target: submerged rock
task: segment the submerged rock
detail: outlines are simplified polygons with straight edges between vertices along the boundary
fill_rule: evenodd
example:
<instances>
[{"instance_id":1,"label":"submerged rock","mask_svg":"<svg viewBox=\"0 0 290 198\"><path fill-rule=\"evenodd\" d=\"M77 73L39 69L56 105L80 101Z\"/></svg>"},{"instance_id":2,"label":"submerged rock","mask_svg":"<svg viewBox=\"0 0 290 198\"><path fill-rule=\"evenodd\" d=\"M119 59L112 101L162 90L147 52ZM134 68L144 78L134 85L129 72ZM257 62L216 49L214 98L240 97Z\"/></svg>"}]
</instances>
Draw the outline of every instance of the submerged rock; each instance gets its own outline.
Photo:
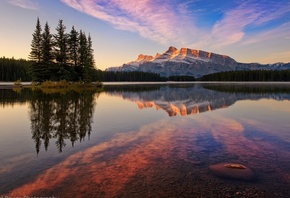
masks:
<instances>
[{"instance_id":1,"label":"submerged rock","mask_svg":"<svg viewBox=\"0 0 290 198\"><path fill-rule=\"evenodd\" d=\"M214 175L218 176L219 177L232 179L245 180L249 181L254 179L254 172L249 168L241 164L231 163L219 163L221 164L211 165L209 168L210 172Z\"/></svg>"}]
</instances>

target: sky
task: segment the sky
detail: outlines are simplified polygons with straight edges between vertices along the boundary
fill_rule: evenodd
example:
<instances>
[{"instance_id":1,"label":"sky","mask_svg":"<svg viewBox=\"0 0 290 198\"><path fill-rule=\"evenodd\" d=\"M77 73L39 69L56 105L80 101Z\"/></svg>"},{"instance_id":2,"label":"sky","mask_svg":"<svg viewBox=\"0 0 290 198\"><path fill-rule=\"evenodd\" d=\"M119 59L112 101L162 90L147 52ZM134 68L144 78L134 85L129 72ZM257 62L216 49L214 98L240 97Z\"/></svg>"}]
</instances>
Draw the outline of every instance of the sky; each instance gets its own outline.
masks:
<instances>
[{"instance_id":1,"label":"sky","mask_svg":"<svg viewBox=\"0 0 290 198\"><path fill-rule=\"evenodd\" d=\"M42 27L48 22L52 33L56 33L55 29L60 19L67 28L66 32L70 32L72 26L91 35L93 44L96 67L103 70L112 66L118 66L137 59L138 54L153 55L165 52L170 46L174 46L178 49L182 47L207 51L230 56L239 62L254 62L265 63L290 62L290 0L161 0L0 0L0 56L28 59L31 48L32 33L35 29L37 17L39 17Z\"/></svg>"}]
</instances>

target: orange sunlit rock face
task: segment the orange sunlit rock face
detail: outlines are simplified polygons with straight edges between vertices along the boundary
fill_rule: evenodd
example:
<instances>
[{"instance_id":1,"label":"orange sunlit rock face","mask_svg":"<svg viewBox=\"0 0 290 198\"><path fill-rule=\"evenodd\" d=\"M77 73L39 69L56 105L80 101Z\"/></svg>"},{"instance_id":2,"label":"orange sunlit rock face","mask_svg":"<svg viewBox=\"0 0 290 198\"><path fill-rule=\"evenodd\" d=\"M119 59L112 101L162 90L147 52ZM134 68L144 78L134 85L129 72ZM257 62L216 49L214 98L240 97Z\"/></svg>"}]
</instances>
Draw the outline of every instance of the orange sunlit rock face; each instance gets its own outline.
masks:
<instances>
[{"instance_id":1,"label":"orange sunlit rock face","mask_svg":"<svg viewBox=\"0 0 290 198\"><path fill-rule=\"evenodd\" d=\"M172 46L170 46L168 50L165 53L161 54L157 53L154 57L150 55L139 54L136 60L127 63L126 66L131 65L136 67L142 65L142 64L147 62L158 63L163 63L169 61L177 61L177 62L181 61L185 61L188 63L192 63L193 60L199 61L199 60L207 62L216 62L224 65L227 58L229 61L230 57L223 55L215 54L211 52L207 52L205 51L187 48L182 48L178 49ZM116 67L114 68L122 69L122 67Z\"/></svg>"},{"instance_id":2,"label":"orange sunlit rock face","mask_svg":"<svg viewBox=\"0 0 290 198\"><path fill-rule=\"evenodd\" d=\"M136 101L137 104L139 109L148 108L154 107L158 110L161 108L152 101L146 102Z\"/></svg>"},{"instance_id":3,"label":"orange sunlit rock face","mask_svg":"<svg viewBox=\"0 0 290 198\"><path fill-rule=\"evenodd\" d=\"M156 53L155 57L154 55L154 60L161 56L161 54L160 53Z\"/></svg>"},{"instance_id":4,"label":"orange sunlit rock face","mask_svg":"<svg viewBox=\"0 0 290 198\"><path fill-rule=\"evenodd\" d=\"M210 111L214 110L213 109L210 104L205 104L207 103L201 104L202 108L202 110L201 111L199 105L196 105L188 107L184 104L176 104L168 102L169 103L164 103L161 105L156 104L154 101L144 101L138 100L136 101L135 102L139 109L147 108L151 108L154 107L158 110L162 109L162 110L166 111L169 116L174 116L179 115L184 116L194 114L198 114L201 112ZM219 108L226 108L227 106L228 105L223 105Z\"/></svg>"},{"instance_id":5,"label":"orange sunlit rock face","mask_svg":"<svg viewBox=\"0 0 290 198\"><path fill-rule=\"evenodd\" d=\"M187 109L185 105L183 104L181 108L181 111L180 112L182 116L188 115L187 114Z\"/></svg>"},{"instance_id":6,"label":"orange sunlit rock face","mask_svg":"<svg viewBox=\"0 0 290 198\"><path fill-rule=\"evenodd\" d=\"M191 114L198 114L199 112L199 107L198 106L195 106L193 109L192 107Z\"/></svg>"},{"instance_id":7,"label":"orange sunlit rock face","mask_svg":"<svg viewBox=\"0 0 290 198\"><path fill-rule=\"evenodd\" d=\"M191 52L194 57L198 58L199 56L199 50L193 49L192 48Z\"/></svg>"},{"instance_id":8,"label":"orange sunlit rock face","mask_svg":"<svg viewBox=\"0 0 290 198\"><path fill-rule=\"evenodd\" d=\"M211 106L209 104L207 108L208 108L208 111L211 111Z\"/></svg>"},{"instance_id":9,"label":"orange sunlit rock face","mask_svg":"<svg viewBox=\"0 0 290 198\"><path fill-rule=\"evenodd\" d=\"M169 116L175 116L173 115L181 114L181 110L176 106L172 104L170 104L170 110L171 110L169 114L171 115Z\"/></svg>"},{"instance_id":10,"label":"orange sunlit rock face","mask_svg":"<svg viewBox=\"0 0 290 198\"><path fill-rule=\"evenodd\" d=\"M173 51L172 55L170 57L171 60L178 56L182 59L186 58L188 54L189 52L190 54L190 49L186 48L182 48L179 50Z\"/></svg>"},{"instance_id":11,"label":"orange sunlit rock face","mask_svg":"<svg viewBox=\"0 0 290 198\"><path fill-rule=\"evenodd\" d=\"M153 56L140 54L137 59L136 62L147 61L152 61L154 59Z\"/></svg>"},{"instance_id":12,"label":"orange sunlit rock face","mask_svg":"<svg viewBox=\"0 0 290 198\"><path fill-rule=\"evenodd\" d=\"M183 59L187 56L189 49L187 48L181 48L180 52L181 50L182 59Z\"/></svg>"},{"instance_id":13,"label":"orange sunlit rock face","mask_svg":"<svg viewBox=\"0 0 290 198\"><path fill-rule=\"evenodd\" d=\"M208 58L211 58L211 52L208 53Z\"/></svg>"},{"instance_id":14,"label":"orange sunlit rock face","mask_svg":"<svg viewBox=\"0 0 290 198\"><path fill-rule=\"evenodd\" d=\"M173 51L171 57L170 55L170 59L173 59L180 54L180 50L175 50L177 51Z\"/></svg>"}]
</instances>

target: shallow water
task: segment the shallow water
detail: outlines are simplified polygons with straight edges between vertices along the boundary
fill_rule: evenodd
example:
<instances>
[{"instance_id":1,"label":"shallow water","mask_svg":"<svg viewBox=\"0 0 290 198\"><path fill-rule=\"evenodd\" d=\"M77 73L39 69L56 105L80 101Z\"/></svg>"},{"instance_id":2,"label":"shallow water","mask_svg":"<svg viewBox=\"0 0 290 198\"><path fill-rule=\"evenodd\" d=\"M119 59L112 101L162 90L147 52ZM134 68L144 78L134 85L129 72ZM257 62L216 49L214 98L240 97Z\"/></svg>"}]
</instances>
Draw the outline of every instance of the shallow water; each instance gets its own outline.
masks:
<instances>
[{"instance_id":1,"label":"shallow water","mask_svg":"<svg viewBox=\"0 0 290 198\"><path fill-rule=\"evenodd\" d=\"M7 196L101 197L290 197L290 84L189 84L182 84L106 85L104 91L100 93L92 91L52 93L37 91L0 89L0 137L0 195ZM256 178L252 181L234 180L216 177L209 170L209 166L223 162L240 163L252 169Z\"/></svg>"}]
</instances>

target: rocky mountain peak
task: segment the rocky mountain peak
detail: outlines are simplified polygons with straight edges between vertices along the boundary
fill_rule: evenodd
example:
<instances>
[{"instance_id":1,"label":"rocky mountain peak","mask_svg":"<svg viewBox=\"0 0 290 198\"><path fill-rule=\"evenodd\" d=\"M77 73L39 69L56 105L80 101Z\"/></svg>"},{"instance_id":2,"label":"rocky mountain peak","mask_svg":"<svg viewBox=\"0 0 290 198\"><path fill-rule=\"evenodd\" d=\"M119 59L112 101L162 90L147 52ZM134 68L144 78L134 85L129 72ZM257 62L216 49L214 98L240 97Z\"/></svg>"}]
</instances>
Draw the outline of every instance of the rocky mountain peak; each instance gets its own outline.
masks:
<instances>
[{"instance_id":1,"label":"rocky mountain peak","mask_svg":"<svg viewBox=\"0 0 290 198\"><path fill-rule=\"evenodd\" d=\"M178 48L176 48L172 46L171 45L165 53L172 53L178 50L176 49Z\"/></svg>"},{"instance_id":2,"label":"rocky mountain peak","mask_svg":"<svg viewBox=\"0 0 290 198\"><path fill-rule=\"evenodd\" d=\"M167 51L162 54L157 53L154 57L152 56L140 54L136 60L125 64L119 67L112 67L107 69L107 71L138 71L156 73L160 74L161 76L182 75L193 76L196 78L209 74L218 72L227 71L252 70L255 69L261 70L262 69L266 70L279 69L290 69L290 63L286 64L281 63L281 64L262 65L257 63L248 64L236 62L234 59L228 56L200 50L195 49L185 48L178 49L172 46L170 46Z\"/></svg>"},{"instance_id":3,"label":"rocky mountain peak","mask_svg":"<svg viewBox=\"0 0 290 198\"><path fill-rule=\"evenodd\" d=\"M153 56L140 54L137 59L136 62L147 61L152 61L154 59Z\"/></svg>"},{"instance_id":4,"label":"rocky mountain peak","mask_svg":"<svg viewBox=\"0 0 290 198\"><path fill-rule=\"evenodd\" d=\"M156 59L162 55L160 53L156 53L156 56L155 54L154 59Z\"/></svg>"}]
</instances>

